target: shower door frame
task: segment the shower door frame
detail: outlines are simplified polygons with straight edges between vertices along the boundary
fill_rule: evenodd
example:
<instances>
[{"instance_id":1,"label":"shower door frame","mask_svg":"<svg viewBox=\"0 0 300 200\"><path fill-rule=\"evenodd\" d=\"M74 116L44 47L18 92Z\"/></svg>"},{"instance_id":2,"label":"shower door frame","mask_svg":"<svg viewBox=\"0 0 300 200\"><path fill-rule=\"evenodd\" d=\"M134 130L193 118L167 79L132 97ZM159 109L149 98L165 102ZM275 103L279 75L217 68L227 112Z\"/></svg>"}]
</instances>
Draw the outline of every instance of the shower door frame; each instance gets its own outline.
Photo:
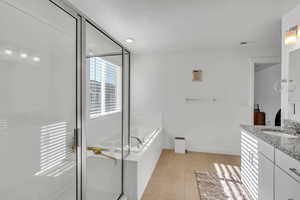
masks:
<instances>
[{"instance_id":1,"label":"shower door frame","mask_svg":"<svg viewBox=\"0 0 300 200\"><path fill-rule=\"evenodd\" d=\"M81 34L80 32L81 28L80 26L81 18L79 14L62 0L48 0L60 9L72 17L76 20L76 84L75 82L76 86L75 85L76 91L76 127L74 131L74 146L76 149L76 200L82 200L82 194L81 190L82 186L82 178L81 174L82 168L81 162L82 162L82 152L81 148L82 132L82 106L81 87L82 83L81 76L81 58L80 54L81 50Z\"/></svg>"},{"instance_id":2,"label":"shower door frame","mask_svg":"<svg viewBox=\"0 0 300 200\"><path fill-rule=\"evenodd\" d=\"M118 200L122 198L124 194L124 126L126 122L124 122L124 107L128 106L127 120L128 136L129 153L130 151L130 116L131 76L131 54L130 50L126 48L109 34L105 31L96 23L91 19L68 2L64 0L48 0L64 11L76 19L76 60L77 58L76 65L76 106L77 104L76 113L76 129L75 134L76 138L75 141L77 149L77 160L76 171L77 169L76 185L77 189L76 193L76 200L87 200L87 187L86 163L87 159L86 154L86 137L85 126L84 122L87 115L87 112L85 104L85 98L82 97L87 94L86 88L84 84L87 80L86 79L87 70L86 65L86 35L85 33L86 23L89 23L94 26L97 30L103 34L113 42L117 44L122 50L122 69L124 69L125 65L125 54L128 53L128 91L127 95L128 101L128 105L123 104L125 103L124 99L126 98L125 93L124 85L125 81L125 70L122 70L122 107L121 113L122 117L121 150L122 157L121 164L121 192L118 198Z\"/></svg>"}]
</instances>

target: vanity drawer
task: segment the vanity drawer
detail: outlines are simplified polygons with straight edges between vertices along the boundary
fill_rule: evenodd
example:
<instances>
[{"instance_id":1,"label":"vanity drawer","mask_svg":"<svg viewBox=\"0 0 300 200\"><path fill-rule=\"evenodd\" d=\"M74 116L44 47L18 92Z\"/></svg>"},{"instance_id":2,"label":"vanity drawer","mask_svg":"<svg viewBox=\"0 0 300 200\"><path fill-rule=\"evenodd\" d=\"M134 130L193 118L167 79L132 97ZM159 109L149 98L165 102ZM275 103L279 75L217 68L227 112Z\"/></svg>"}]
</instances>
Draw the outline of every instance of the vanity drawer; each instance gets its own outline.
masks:
<instances>
[{"instance_id":1,"label":"vanity drawer","mask_svg":"<svg viewBox=\"0 0 300 200\"><path fill-rule=\"evenodd\" d=\"M275 200L299 200L300 198L300 192L299 187L300 189L300 183L299 183L287 174L284 171L277 167L275 167Z\"/></svg>"},{"instance_id":2,"label":"vanity drawer","mask_svg":"<svg viewBox=\"0 0 300 200\"><path fill-rule=\"evenodd\" d=\"M272 162L274 162L274 160L275 148L273 146L258 138L257 137L258 145L258 151L262 154Z\"/></svg>"},{"instance_id":3,"label":"vanity drawer","mask_svg":"<svg viewBox=\"0 0 300 200\"><path fill-rule=\"evenodd\" d=\"M300 161L298 161L294 159L282 152L276 149L275 154L275 161L276 165L292 177L297 181L300 183Z\"/></svg>"}]
</instances>

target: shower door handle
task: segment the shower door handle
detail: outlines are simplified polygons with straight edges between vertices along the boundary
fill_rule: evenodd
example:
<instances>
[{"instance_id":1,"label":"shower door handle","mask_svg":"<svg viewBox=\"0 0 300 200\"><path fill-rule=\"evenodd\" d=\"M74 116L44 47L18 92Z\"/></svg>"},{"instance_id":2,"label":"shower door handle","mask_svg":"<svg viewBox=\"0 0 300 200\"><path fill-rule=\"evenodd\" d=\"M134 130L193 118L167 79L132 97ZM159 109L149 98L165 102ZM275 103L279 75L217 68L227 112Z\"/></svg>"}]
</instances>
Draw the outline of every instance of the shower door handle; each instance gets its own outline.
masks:
<instances>
[{"instance_id":1,"label":"shower door handle","mask_svg":"<svg viewBox=\"0 0 300 200\"><path fill-rule=\"evenodd\" d=\"M75 152L76 152L78 145L78 137L79 129L77 128L74 129L73 140L72 151Z\"/></svg>"}]
</instances>

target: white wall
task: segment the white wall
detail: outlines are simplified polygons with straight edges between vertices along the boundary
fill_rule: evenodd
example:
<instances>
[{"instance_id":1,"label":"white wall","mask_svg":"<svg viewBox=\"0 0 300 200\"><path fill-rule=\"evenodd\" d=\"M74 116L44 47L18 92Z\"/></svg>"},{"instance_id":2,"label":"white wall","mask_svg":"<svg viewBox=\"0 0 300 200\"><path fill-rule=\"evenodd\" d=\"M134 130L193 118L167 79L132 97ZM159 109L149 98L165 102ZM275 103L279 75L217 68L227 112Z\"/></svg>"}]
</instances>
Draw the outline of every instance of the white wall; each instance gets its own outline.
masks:
<instances>
[{"instance_id":1,"label":"white wall","mask_svg":"<svg viewBox=\"0 0 300 200\"><path fill-rule=\"evenodd\" d=\"M288 80L289 78L288 74L289 72L289 52L300 48L300 40L298 39L296 44L294 45L290 45L286 46L284 43L284 38L285 32L291 28L292 27L300 24L300 3L298 6L284 16L283 15L282 22L282 79L284 80ZM289 111L290 106L288 102L288 88L286 83L283 83L282 86L283 90L281 95L282 109L282 118L285 119L292 119L300 121L299 119L292 115ZM300 103L297 103L296 107L300 107Z\"/></svg>"},{"instance_id":2,"label":"white wall","mask_svg":"<svg viewBox=\"0 0 300 200\"><path fill-rule=\"evenodd\" d=\"M182 136L186 137L188 150L196 151L235 154L240 154L240 123L249 124L251 120L250 105L250 58L254 57L269 56L275 56L280 54L280 49L244 48L239 48L235 49L203 50L189 52L171 52L158 55L154 53L145 55L136 55L133 57L132 98L132 114L163 111L164 117L163 123L167 139L166 138L165 148L173 148L173 143L172 138L176 136ZM203 69L203 82L191 82L191 74L193 69ZM203 98L202 102L191 104L185 103L185 98L190 96ZM216 103L212 102L212 98L216 98Z\"/></svg>"},{"instance_id":3,"label":"white wall","mask_svg":"<svg viewBox=\"0 0 300 200\"><path fill-rule=\"evenodd\" d=\"M280 93L276 92L275 88L274 87L281 79L281 67L280 63L275 65L264 68L255 72L255 83L254 98L254 102L255 104L259 104L261 111L265 112L266 114L266 125L275 125L275 121L274 121L277 113L281 106L281 98Z\"/></svg>"}]
</instances>

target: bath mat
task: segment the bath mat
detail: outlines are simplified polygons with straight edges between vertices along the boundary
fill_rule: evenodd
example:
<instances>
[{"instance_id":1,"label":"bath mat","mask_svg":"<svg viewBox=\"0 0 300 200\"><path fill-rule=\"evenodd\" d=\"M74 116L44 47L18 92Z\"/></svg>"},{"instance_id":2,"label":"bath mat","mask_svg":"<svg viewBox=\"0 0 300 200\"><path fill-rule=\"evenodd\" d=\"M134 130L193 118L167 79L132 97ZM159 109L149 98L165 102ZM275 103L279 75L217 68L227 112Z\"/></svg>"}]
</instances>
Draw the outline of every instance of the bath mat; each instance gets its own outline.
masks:
<instances>
[{"instance_id":1,"label":"bath mat","mask_svg":"<svg viewBox=\"0 0 300 200\"><path fill-rule=\"evenodd\" d=\"M196 171L195 174L200 200L251 200L247 194L245 189L240 179L239 175L227 173L220 173L206 172Z\"/></svg>"}]
</instances>

